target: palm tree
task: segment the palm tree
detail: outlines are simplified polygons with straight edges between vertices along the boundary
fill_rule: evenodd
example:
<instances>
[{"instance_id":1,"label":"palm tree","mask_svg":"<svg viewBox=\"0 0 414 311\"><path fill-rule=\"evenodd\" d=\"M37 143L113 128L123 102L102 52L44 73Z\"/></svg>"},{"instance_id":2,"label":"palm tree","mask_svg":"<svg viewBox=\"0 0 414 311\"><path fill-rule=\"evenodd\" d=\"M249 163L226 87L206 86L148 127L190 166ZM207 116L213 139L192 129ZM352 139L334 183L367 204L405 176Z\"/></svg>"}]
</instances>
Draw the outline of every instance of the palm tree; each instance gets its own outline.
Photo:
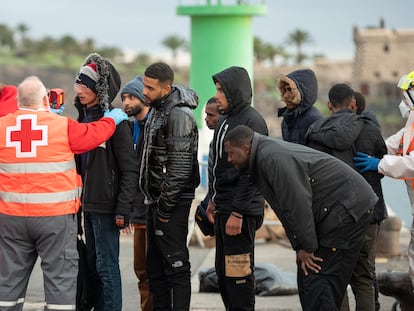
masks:
<instances>
[{"instance_id":1,"label":"palm tree","mask_svg":"<svg viewBox=\"0 0 414 311\"><path fill-rule=\"evenodd\" d=\"M75 52L79 49L77 40L72 36L68 34L67 34L63 36L58 40L58 44L60 45L60 49L64 51L64 57L69 56L67 55Z\"/></svg>"},{"instance_id":2,"label":"palm tree","mask_svg":"<svg viewBox=\"0 0 414 311\"><path fill-rule=\"evenodd\" d=\"M47 36L43 38L32 43L31 52L32 52L39 55L47 52L48 51L56 51L57 49L60 45L56 40L49 36Z\"/></svg>"},{"instance_id":3,"label":"palm tree","mask_svg":"<svg viewBox=\"0 0 414 311\"><path fill-rule=\"evenodd\" d=\"M267 43L264 46L266 58L271 62L272 66L275 66L276 64L276 59L278 56L283 57L284 54L286 53L283 47L281 46L275 46L271 44Z\"/></svg>"},{"instance_id":4,"label":"palm tree","mask_svg":"<svg viewBox=\"0 0 414 311\"><path fill-rule=\"evenodd\" d=\"M261 38L255 36L254 38L253 45L254 55L255 61L259 64L260 64L265 60L267 56L266 55L265 44L262 40Z\"/></svg>"},{"instance_id":5,"label":"palm tree","mask_svg":"<svg viewBox=\"0 0 414 311\"><path fill-rule=\"evenodd\" d=\"M173 63L176 64L177 58L177 52L179 48L185 48L187 45L187 41L184 39L175 35L171 35L163 39L162 43L163 45L171 50L172 54Z\"/></svg>"},{"instance_id":6,"label":"palm tree","mask_svg":"<svg viewBox=\"0 0 414 311\"><path fill-rule=\"evenodd\" d=\"M111 59L120 58L124 57L123 56L123 52L118 47L110 46L104 46L97 50L98 53L103 57Z\"/></svg>"},{"instance_id":7,"label":"palm tree","mask_svg":"<svg viewBox=\"0 0 414 311\"><path fill-rule=\"evenodd\" d=\"M143 67L147 67L151 62L151 56L149 54L145 53L139 53L132 62Z\"/></svg>"},{"instance_id":8,"label":"palm tree","mask_svg":"<svg viewBox=\"0 0 414 311\"><path fill-rule=\"evenodd\" d=\"M313 40L310 34L307 32L303 30L299 29L295 29L294 31L289 34L288 33L287 43L290 44L294 44L296 47L297 52L296 53L296 63L301 65L302 61L306 58L306 56L302 51L302 46L303 44L312 42Z\"/></svg>"},{"instance_id":9,"label":"palm tree","mask_svg":"<svg viewBox=\"0 0 414 311\"><path fill-rule=\"evenodd\" d=\"M15 42L13 38L14 31L11 29L5 24L0 24L0 49L3 48L8 48L11 50L15 48Z\"/></svg>"}]
</instances>

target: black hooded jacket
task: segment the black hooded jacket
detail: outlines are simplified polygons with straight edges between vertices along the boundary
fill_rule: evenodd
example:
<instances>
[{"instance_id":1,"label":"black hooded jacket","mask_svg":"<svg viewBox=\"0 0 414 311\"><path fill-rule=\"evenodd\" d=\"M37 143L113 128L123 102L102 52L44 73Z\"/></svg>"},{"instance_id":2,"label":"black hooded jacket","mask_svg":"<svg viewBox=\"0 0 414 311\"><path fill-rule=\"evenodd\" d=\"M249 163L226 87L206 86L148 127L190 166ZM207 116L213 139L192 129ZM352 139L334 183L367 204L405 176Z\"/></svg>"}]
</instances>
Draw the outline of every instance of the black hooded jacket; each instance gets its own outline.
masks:
<instances>
[{"instance_id":1,"label":"black hooded jacket","mask_svg":"<svg viewBox=\"0 0 414 311\"><path fill-rule=\"evenodd\" d=\"M118 125L114 134L108 141L87 153L76 156L76 160L78 172L82 175L83 182L82 201L83 210L87 212L92 212L118 214L128 217L132 209L133 200L137 191L138 183L138 166L135 153L133 149L132 136L127 120ZM99 103L95 106L87 108L81 104L77 95L74 100L75 105L79 113L78 122L90 122L98 120L103 116L105 110L111 108L111 103L116 96L120 88L121 80L118 73L111 63L104 59L99 55L95 53L88 56L83 65L91 62L96 64L99 78L96 84L97 95L99 99Z\"/></svg>"},{"instance_id":2,"label":"black hooded jacket","mask_svg":"<svg viewBox=\"0 0 414 311\"><path fill-rule=\"evenodd\" d=\"M387 153L387 149L379 128L368 118L362 115L357 115L350 109L344 109L336 112L326 119L320 120L311 125L305 137L306 145L313 148L330 154L336 157L355 169L353 159L357 151L363 152L381 159ZM383 196L381 181L383 175L373 171L368 171L361 174L371 186L379 199L374 209L372 223L378 223L387 217L387 213Z\"/></svg>"},{"instance_id":3,"label":"black hooded jacket","mask_svg":"<svg viewBox=\"0 0 414 311\"><path fill-rule=\"evenodd\" d=\"M194 199L195 190L200 183L199 168L197 157L198 147L198 129L192 110L198 106L198 97L195 92L182 86L173 86L171 92L163 99L159 105L152 107L150 116L145 126L144 143L140 173L140 187L145 196L147 204L157 204L157 213L162 217L167 219L171 217L171 211L180 199Z\"/></svg>"},{"instance_id":4,"label":"black hooded jacket","mask_svg":"<svg viewBox=\"0 0 414 311\"><path fill-rule=\"evenodd\" d=\"M238 125L245 125L249 127L253 130L264 135L268 135L268 129L265 120L255 109L251 107L252 91L250 79L246 70L240 67L231 67L213 76L213 81L220 83L230 107L219 120L215 128L212 144L211 162L209 158L209 192L212 200L215 205L218 212L227 212L236 211L242 214L253 215L263 215L264 199L259 193L248 175L241 175L227 160L227 155L224 150L224 138L227 132Z\"/></svg>"},{"instance_id":5,"label":"black hooded jacket","mask_svg":"<svg viewBox=\"0 0 414 311\"><path fill-rule=\"evenodd\" d=\"M301 95L301 101L299 106L293 110L289 110L285 107L278 109L278 117L284 117L281 125L282 129L282 134L283 140L295 143L304 144L304 137L310 125L315 121L323 118L322 114L313 106L317 99L318 85L316 77L313 71L308 69L294 71L286 76L294 82Z\"/></svg>"}]
</instances>

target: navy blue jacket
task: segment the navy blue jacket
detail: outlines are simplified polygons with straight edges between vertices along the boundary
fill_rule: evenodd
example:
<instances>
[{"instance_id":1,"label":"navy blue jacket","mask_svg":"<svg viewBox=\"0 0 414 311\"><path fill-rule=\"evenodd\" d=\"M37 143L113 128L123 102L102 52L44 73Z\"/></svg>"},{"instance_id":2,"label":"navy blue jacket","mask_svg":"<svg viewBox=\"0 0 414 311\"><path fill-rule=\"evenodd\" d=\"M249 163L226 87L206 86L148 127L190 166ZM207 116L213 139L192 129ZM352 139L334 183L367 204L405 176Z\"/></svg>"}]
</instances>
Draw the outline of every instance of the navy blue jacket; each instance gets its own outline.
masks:
<instances>
[{"instance_id":1,"label":"navy blue jacket","mask_svg":"<svg viewBox=\"0 0 414 311\"><path fill-rule=\"evenodd\" d=\"M285 107L278 109L278 117L283 117L282 125L282 134L283 140L295 143L304 144L305 135L310 125L315 121L323 118L322 114L313 106L317 99L318 87L316 76L312 70L307 69L303 70L297 70L287 75L287 77L294 81L301 95L301 103L295 110L289 110Z\"/></svg>"}]
</instances>

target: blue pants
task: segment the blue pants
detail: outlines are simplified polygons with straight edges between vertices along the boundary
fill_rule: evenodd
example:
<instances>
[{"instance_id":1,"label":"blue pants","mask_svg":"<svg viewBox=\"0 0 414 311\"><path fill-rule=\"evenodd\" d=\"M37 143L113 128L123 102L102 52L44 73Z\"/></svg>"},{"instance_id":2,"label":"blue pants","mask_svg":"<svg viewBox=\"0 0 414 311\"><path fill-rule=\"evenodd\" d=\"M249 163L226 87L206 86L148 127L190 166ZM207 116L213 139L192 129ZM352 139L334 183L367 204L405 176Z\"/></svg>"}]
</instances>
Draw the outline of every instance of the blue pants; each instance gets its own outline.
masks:
<instances>
[{"instance_id":1,"label":"blue pants","mask_svg":"<svg viewBox=\"0 0 414 311\"><path fill-rule=\"evenodd\" d=\"M84 221L85 229L88 268L91 275L92 293L94 308L95 311L122 311L122 295L121 280L119 264L119 239L120 229L115 225L114 216L111 214L106 214L90 212L86 212Z\"/></svg>"}]
</instances>

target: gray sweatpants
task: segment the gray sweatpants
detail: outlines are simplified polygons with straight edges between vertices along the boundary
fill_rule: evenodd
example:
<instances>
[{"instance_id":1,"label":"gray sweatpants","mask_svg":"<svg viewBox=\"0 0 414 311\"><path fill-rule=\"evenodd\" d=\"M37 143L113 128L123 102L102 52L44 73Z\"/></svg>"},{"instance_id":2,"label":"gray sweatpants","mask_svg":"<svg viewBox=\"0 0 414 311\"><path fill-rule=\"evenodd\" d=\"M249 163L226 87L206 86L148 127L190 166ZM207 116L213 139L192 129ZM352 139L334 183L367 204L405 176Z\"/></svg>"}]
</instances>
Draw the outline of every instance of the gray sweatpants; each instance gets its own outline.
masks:
<instances>
[{"instance_id":1,"label":"gray sweatpants","mask_svg":"<svg viewBox=\"0 0 414 311\"><path fill-rule=\"evenodd\" d=\"M43 272L45 299L46 303L45 310L75 310L76 300L76 290L78 267L78 254L76 246L77 226L76 215L69 215L45 217L22 217L0 214L0 311L18 311L22 310L30 275L38 256L41 258L41 268Z\"/></svg>"}]
</instances>

